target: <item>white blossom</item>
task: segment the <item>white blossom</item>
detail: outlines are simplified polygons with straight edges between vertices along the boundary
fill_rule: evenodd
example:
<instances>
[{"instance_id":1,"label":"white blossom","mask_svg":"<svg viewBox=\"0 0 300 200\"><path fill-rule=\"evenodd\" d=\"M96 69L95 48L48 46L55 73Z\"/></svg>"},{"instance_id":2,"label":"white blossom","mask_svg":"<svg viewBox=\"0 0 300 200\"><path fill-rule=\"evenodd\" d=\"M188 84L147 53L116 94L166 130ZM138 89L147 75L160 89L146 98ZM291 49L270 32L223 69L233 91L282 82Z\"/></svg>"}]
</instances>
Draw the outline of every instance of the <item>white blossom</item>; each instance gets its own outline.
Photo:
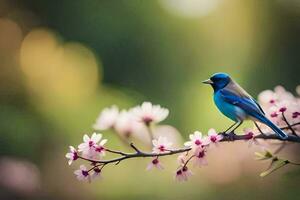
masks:
<instances>
[{"instance_id":1,"label":"white blossom","mask_svg":"<svg viewBox=\"0 0 300 200\"><path fill-rule=\"evenodd\" d=\"M153 104L149 102L145 102L140 106L138 106L132 109L133 113L135 116L137 121L145 123L147 125L149 125L151 123L158 123L164 120L168 116L169 112L169 110L165 108L163 108L159 105L151 105Z\"/></svg>"},{"instance_id":2,"label":"white blossom","mask_svg":"<svg viewBox=\"0 0 300 200\"><path fill-rule=\"evenodd\" d=\"M98 156L102 157L103 156L105 155L105 150L104 145L107 141L107 139L105 139L101 140L102 136L102 134L93 133L91 137L91 138L87 135L85 134L83 137L83 141L85 141L78 146L78 151L81 152L82 152L83 156L85 156L89 158L95 158Z\"/></svg>"},{"instance_id":3,"label":"white blossom","mask_svg":"<svg viewBox=\"0 0 300 200\"><path fill-rule=\"evenodd\" d=\"M153 153L163 153L170 150L170 148L172 145L172 143L168 141L169 140L165 137L161 137L161 136L157 139L155 139L152 141L153 145Z\"/></svg>"},{"instance_id":4,"label":"white blossom","mask_svg":"<svg viewBox=\"0 0 300 200\"><path fill-rule=\"evenodd\" d=\"M91 178L87 169L84 165L81 165L79 169L74 171L74 173L76 176L78 180L82 181L86 181L90 182Z\"/></svg>"},{"instance_id":5,"label":"white blossom","mask_svg":"<svg viewBox=\"0 0 300 200\"><path fill-rule=\"evenodd\" d=\"M106 130L114 127L116 122L119 115L119 111L117 106L114 105L109 108L105 108L100 114L96 120L95 124L93 126L94 129L97 130Z\"/></svg>"},{"instance_id":6,"label":"white blossom","mask_svg":"<svg viewBox=\"0 0 300 200\"><path fill-rule=\"evenodd\" d=\"M78 158L78 153L76 149L72 146L69 146L70 152L66 154L66 158L67 158L69 159L68 164L71 165L73 161L77 160Z\"/></svg>"}]
</instances>

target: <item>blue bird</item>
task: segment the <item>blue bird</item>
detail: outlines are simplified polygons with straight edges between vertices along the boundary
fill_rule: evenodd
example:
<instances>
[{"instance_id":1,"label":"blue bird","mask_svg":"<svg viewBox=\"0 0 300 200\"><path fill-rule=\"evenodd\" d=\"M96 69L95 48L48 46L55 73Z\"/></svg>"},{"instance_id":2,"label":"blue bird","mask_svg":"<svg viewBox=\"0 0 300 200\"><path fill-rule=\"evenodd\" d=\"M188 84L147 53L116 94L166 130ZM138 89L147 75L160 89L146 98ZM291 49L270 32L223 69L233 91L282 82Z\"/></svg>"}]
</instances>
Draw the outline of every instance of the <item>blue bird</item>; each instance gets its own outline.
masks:
<instances>
[{"instance_id":1,"label":"blue bird","mask_svg":"<svg viewBox=\"0 0 300 200\"><path fill-rule=\"evenodd\" d=\"M249 119L254 121L254 123L259 122L263 123L269 127L282 139L287 139L288 135L282 131L282 130L273 123L266 117L264 112L260 105L241 87L233 80L232 80L228 74L224 73L216 73L209 79L202 82L211 85L214 91L214 101L218 109L226 116L235 122L235 123L226 130L225 133L236 125L237 125L231 132L233 133L243 122L244 120Z\"/></svg>"}]
</instances>

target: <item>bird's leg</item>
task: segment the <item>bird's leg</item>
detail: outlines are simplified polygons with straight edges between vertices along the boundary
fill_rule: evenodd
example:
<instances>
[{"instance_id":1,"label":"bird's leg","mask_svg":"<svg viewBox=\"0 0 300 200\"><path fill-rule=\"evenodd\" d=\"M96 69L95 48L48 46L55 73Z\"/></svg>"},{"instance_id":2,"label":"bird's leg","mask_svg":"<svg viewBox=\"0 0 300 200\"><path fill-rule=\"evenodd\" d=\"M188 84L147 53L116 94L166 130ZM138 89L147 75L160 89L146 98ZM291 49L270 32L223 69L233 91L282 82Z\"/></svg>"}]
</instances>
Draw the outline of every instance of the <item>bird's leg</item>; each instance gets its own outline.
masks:
<instances>
[{"instance_id":1,"label":"bird's leg","mask_svg":"<svg viewBox=\"0 0 300 200\"><path fill-rule=\"evenodd\" d=\"M227 129L223 132L221 133L223 136L224 137L228 137L230 141L233 141L235 135L231 130L228 134L227 132L233 127L240 122L236 122Z\"/></svg>"},{"instance_id":2,"label":"bird's leg","mask_svg":"<svg viewBox=\"0 0 300 200\"><path fill-rule=\"evenodd\" d=\"M228 131L238 123L239 122L236 122L233 124L227 129L223 132L222 133L222 134L226 134L227 132Z\"/></svg>"},{"instance_id":3,"label":"bird's leg","mask_svg":"<svg viewBox=\"0 0 300 200\"><path fill-rule=\"evenodd\" d=\"M224 137L228 137L230 141L233 141L235 136L237 135L233 132L238 128L238 127L242 125L243 121L239 121L237 122L232 125L225 131L221 133ZM231 128L235 126L236 125L237 125L236 127L229 132L228 132Z\"/></svg>"},{"instance_id":4,"label":"bird's leg","mask_svg":"<svg viewBox=\"0 0 300 200\"><path fill-rule=\"evenodd\" d=\"M253 121L255 125L259 132L263 135L266 135L264 133L259 126L256 121Z\"/></svg>"},{"instance_id":5,"label":"bird's leg","mask_svg":"<svg viewBox=\"0 0 300 200\"><path fill-rule=\"evenodd\" d=\"M226 134L230 141L234 141L234 139L236 135L234 132L238 127L242 125L243 121L238 121L240 122L234 123L238 125L231 131L227 134Z\"/></svg>"},{"instance_id":6,"label":"bird's leg","mask_svg":"<svg viewBox=\"0 0 300 200\"><path fill-rule=\"evenodd\" d=\"M234 132L237 128L243 124L243 121L239 121L237 126L230 132L233 133L234 133Z\"/></svg>"}]
</instances>

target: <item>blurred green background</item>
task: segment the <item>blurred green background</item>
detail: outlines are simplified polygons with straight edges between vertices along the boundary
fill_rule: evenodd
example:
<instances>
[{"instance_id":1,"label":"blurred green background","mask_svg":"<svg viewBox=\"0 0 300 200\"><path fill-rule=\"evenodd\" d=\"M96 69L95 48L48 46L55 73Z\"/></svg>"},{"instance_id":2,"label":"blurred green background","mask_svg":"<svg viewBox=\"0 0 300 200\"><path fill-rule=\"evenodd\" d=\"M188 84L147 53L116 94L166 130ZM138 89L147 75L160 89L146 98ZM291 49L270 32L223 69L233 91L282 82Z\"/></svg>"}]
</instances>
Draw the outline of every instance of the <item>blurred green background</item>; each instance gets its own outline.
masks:
<instances>
[{"instance_id":1,"label":"blurred green background","mask_svg":"<svg viewBox=\"0 0 300 200\"><path fill-rule=\"evenodd\" d=\"M268 165L253 161L253 153L257 147L248 148L246 143L225 144L209 153L209 167L194 170L195 174L188 183L178 183L173 180L173 174L176 168L176 157L163 159L166 167L164 172L153 171L145 173L146 159L132 160L105 169L103 180L90 184L78 182L73 175L74 166L69 167L64 156L68 149L68 144L80 144L83 133L92 133L91 125L103 107L115 104L122 108L127 108L147 100L170 109L170 116L165 123L176 127L184 138L196 129L205 132L212 127L220 131L232 123L220 114L214 106L211 97L211 89L202 85L201 81L208 78L211 74L221 71L229 73L255 97L261 91L280 84L293 91L299 83L300 64L300 2L296 0L254 0L250 1L230 0L115 0L0 0L0 172L0 199L187 199L297 199L300 194L300 169L290 167L263 179L257 174ZM105 137L110 139L108 145L117 148L125 149L112 133L106 132ZM289 153L283 151L290 158L299 159L299 146L288 146Z\"/></svg>"}]
</instances>

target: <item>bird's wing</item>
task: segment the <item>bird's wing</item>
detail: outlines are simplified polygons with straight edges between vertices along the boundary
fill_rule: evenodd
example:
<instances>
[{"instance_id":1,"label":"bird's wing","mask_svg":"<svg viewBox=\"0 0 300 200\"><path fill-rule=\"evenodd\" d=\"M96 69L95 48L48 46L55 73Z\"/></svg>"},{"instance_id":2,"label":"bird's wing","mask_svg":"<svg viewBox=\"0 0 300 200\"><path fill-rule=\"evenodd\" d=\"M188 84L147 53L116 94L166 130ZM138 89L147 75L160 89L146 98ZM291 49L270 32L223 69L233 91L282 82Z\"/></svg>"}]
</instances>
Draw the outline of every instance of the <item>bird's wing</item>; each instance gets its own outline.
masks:
<instances>
[{"instance_id":1,"label":"bird's wing","mask_svg":"<svg viewBox=\"0 0 300 200\"><path fill-rule=\"evenodd\" d=\"M239 84L232 80L231 81L223 90L227 91L243 99L246 99L255 104L258 109L259 109L264 115L265 113L261 107L255 99L242 88Z\"/></svg>"},{"instance_id":2,"label":"bird's wing","mask_svg":"<svg viewBox=\"0 0 300 200\"><path fill-rule=\"evenodd\" d=\"M252 99L257 106L263 114L265 114L264 110L262 108L255 99L252 98Z\"/></svg>"},{"instance_id":3,"label":"bird's wing","mask_svg":"<svg viewBox=\"0 0 300 200\"><path fill-rule=\"evenodd\" d=\"M228 103L232 104L239 107L245 111L247 113L252 116L257 115L264 115L259 105L250 97L251 98L247 97L238 95L230 90L228 90L224 88L225 89L223 89L219 91L221 95L220 96L222 99Z\"/></svg>"}]
</instances>

